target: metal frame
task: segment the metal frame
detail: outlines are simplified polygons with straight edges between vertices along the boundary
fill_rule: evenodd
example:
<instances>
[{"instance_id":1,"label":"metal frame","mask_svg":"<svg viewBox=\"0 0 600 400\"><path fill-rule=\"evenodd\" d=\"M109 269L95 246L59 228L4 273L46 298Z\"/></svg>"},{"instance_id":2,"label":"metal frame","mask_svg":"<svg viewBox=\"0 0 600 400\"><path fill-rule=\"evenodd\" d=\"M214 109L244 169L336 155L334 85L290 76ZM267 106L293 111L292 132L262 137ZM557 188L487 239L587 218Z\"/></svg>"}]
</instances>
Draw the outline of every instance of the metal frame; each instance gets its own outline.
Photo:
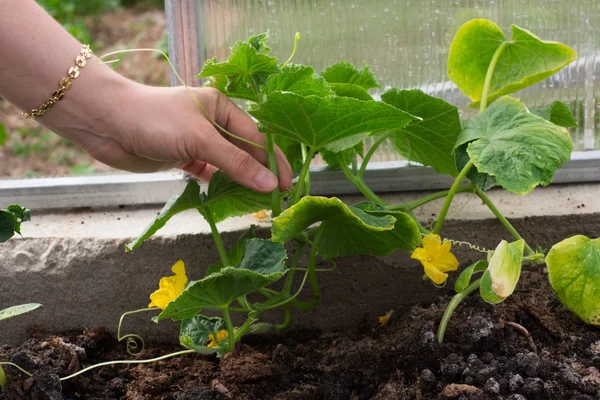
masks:
<instances>
[{"instance_id":1,"label":"metal frame","mask_svg":"<svg viewBox=\"0 0 600 400\"><path fill-rule=\"evenodd\" d=\"M0 180L0 209L15 202L36 210L44 209L98 207L113 207L121 205L130 205L134 206L165 203L172 196L180 193L185 183L185 175L180 172L166 172L151 174L120 174L95 176L14 180ZM185 83L191 86L199 86L199 81L194 77L200 69L203 55L199 54L199 39L197 33L197 20L200 0L165 0L170 57ZM432 168L410 165L406 162L382 162L370 164L365 175L365 180L373 191L380 193L392 192L437 190L449 188L453 181L450 177L438 174ZM569 183L600 182L600 151L573 152L572 160L555 174L554 183L562 184ZM351 185L340 171L329 171L322 167L316 167L312 169L311 193L321 195L341 195L358 193L355 187ZM180 85L173 73L171 81L173 85Z\"/></svg>"}]
</instances>

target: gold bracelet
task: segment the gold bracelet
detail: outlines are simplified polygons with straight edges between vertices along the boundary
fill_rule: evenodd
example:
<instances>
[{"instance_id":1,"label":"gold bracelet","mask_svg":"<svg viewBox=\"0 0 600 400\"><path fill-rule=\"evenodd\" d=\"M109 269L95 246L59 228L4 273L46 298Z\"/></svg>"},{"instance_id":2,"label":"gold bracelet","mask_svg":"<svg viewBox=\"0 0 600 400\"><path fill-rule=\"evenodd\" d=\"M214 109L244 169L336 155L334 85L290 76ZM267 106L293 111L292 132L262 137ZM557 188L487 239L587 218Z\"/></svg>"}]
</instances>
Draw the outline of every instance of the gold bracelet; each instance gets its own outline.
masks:
<instances>
[{"instance_id":1,"label":"gold bracelet","mask_svg":"<svg viewBox=\"0 0 600 400\"><path fill-rule=\"evenodd\" d=\"M86 60L90 58L92 54L92 51L89 45L83 45L79 55L75 59L75 66L70 67L67 73L68 76L60 80L59 84L60 88L54 91L49 99L45 101L42 105L28 113L24 112L22 113L26 118L31 119L41 116L50 109L50 108L64 97L64 92L70 88L73 80L79 76L81 70L86 64Z\"/></svg>"}]
</instances>

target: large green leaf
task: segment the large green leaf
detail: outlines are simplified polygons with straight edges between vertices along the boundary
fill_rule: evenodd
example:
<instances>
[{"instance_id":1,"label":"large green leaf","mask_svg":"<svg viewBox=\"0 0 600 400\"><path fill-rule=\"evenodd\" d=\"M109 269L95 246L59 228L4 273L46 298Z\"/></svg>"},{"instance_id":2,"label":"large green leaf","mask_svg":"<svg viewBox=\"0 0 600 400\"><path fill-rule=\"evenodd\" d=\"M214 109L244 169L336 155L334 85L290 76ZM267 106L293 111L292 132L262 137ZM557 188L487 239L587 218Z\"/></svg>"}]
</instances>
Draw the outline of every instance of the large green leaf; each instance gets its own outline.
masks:
<instances>
[{"instance_id":1,"label":"large green leaf","mask_svg":"<svg viewBox=\"0 0 600 400\"><path fill-rule=\"evenodd\" d=\"M410 114L420 117L422 120L413 121L404 127L393 131L393 143L398 152L408 159L432 167L438 172L453 175L457 175L453 152L455 142L462 129L458 109L443 100L428 95L419 90L404 90L392 89L381 95L382 101Z\"/></svg>"},{"instance_id":2,"label":"large green leaf","mask_svg":"<svg viewBox=\"0 0 600 400\"><path fill-rule=\"evenodd\" d=\"M324 97L312 96L303 97L291 92L274 92L268 96L266 101L249 112L256 118L272 133L283 135L304 143L311 148L319 149L328 144L363 133L400 128L417 118L385 103L373 101L362 101L352 98L333 96ZM349 143L350 148L358 142Z\"/></svg>"},{"instance_id":3,"label":"large green leaf","mask_svg":"<svg viewBox=\"0 0 600 400\"><path fill-rule=\"evenodd\" d=\"M227 176L221 171L217 171L212 177L206 194L200 193L200 186L196 181L190 180L181 196L176 196L169 200L154 220L137 239L126 246L126 251L130 251L138 247L167 223L174 215L190 209L196 209L205 217L207 212L211 213L216 224L230 217L244 215L264 209L270 208L271 202L271 194L260 194L240 185Z\"/></svg>"},{"instance_id":4,"label":"large green leaf","mask_svg":"<svg viewBox=\"0 0 600 400\"><path fill-rule=\"evenodd\" d=\"M503 240L496 248L490 260L488 269L484 272L480 286L480 296L487 302L494 304L504 301L509 296L513 293L520 278L523 255L524 244L524 240L522 239L511 243Z\"/></svg>"},{"instance_id":5,"label":"large green leaf","mask_svg":"<svg viewBox=\"0 0 600 400\"><path fill-rule=\"evenodd\" d=\"M341 61L327 68L321 72L321 76L329 83L346 84L350 84L358 86L366 90L380 87L371 71L369 66L365 63L363 65L363 69L359 70L351 64L345 61Z\"/></svg>"},{"instance_id":6,"label":"large green leaf","mask_svg":"<svg viewBox=\"0 0 600 400\"><path fill-rule=\"evenodd\" d=\"M585 322L591 324L600 325L600 239L591 239L581 234L567 239L553 246L546 258L550 282L559 299Z\"/></svg>"},{"instance_id":7,"label":"large green leaf","mask_svg":"<svg viewBox=\"0 0 600 400\"><path fill-rule=\"evenodd\" d=\"M164 311L158 316L158 321L168 317L177 320L191 318L206 307L217 308L227 307L232 301L241 296L249 294L278 280L287 272L285 261L287 257L283 244L260 239L252 239L247 242L245 255L240 265L236 267L227 267L200 280L191 282L179 297L170 303Z\"/></svg>"},{"instance_id":8,"label":"large green leaf","mask_svg":"<svg viewBox=\"0 0 600 400\"><path fill-rule=\"evenodd\" d=\"M41 304L35 303L26 304L10 307L0 311L0 321L6 319L20 315L34 310L42 306Z\"/></svg>"},{"instance_id":9,"label":"large green leaf","mask_svg":"<svg viewBox=\"0 0 600 400\"><path fill-rule=\"evenodd\" d=\"M568 128L573 127L577 127L578 125L573 116L567 104L560 101L553 101L550 105L540 108L535 109L531 109L531 112L557 125Z\"/></svg>"},{"instance_id":10,"label":"large green leaf","mask_svg":"<svg viewBox=\"0 0 600 400\"><path fill-rule=\"evenodd\" d=\"M474 19L461 26L450 47L448 63L448 77L469 97L475 101L481 100L484 83L488 69L496 51L504 44L503 50L500 54L491 80L488 97L489 102L503 95L513 93L543 80L552 75L577 58L577 54L568 46L555 42L543 41L529 31L512 25L512 41L507 41L502 30L493 22L483 19Z\"/></svg>"},{"instance_id":11,"label":"large green leaf","mask_svg":"<svg viewBox=\"0 0 600 400\"><path fill-rule=\"evenodd\" d=\"M190 180L187 184L182 194L178 196L175 196L169 200L158 214L155 219L142 233L138 238L126 245L126 251L130 251L140 246L144 241L148 239L168 222L167 221L175 215L181 212L199 207L202 203L199 184L195 180Z\"/></svg>"},{"instance_id":12,"label":"large green leaf","mask_svg":"<svg viewBox=\"0 0 600 400\"><path fill-rule=\"evenodd\" d=\"M328 96L334 93L327 83L324 78L316 74L313 67L296 64L289 64L281 68L283 72L271 76L268 81L266 89L266 95L276 91L294 92L299 95L306 96L312 95L321 96Z\"/></svg>"},{"instance_id":13,"label":"large green leaf","mask_svg":"<svg viewBox=\"0 0 600 400\"><path fill-rule=\"evenodd\" d=\"M571 138L565 129L527 111L526 107L517 99L506 96L497 100L481 114L469 121L457 140L456 147L468 143L467 153L479 172L494 176L498 184L507 190L519 194L529 193L538 185L548 185L556 171L570 159L572 144Z\"/></svg>"},{"instance_id":14,"label":"large green leaf","mask_svg":"<svg viewBox=\"0 0 600 400\"><path fill-rule=\"evenodd\" d=\"M278 135L274 135L275 143L282 151L286 157L290 164L294 172L299 172L303 165L301 145L299 142L286 136Z\"/></svg>"},{"instance_id":15,"label":"large green leaf","mask_svg":"<svg viewBox=\"0 0 600 400\"><path fill-rule=\"evenodd\" d=\"M411 251L420 244L421 239L418 227L409 215L402 212L385 210L372 203L362 203L355 206L348 206L338 199L313 196L306 196L295 205L285 211L273 220L272 231L272 240L279 242L285 242L291 240L305 229L320 221L322 232L318 245L320 254L326 261L338 257L359 254L386 255L400 249Z\"/></svg>"},{"instance_id":16,"label":"large green leaf","mask_svg":"<svg viewBox=\"0 0 600 400\"><path fill-rule=\"evenodd\" d=\"M207 192L206 200L204 204L212 212L214 220L217 223L230 217L246 215L264 209L270 209L271 205L271 194L258 193L241 185L234 181L222 172L218 170L211 178ZM201 209L199 210L203 215L205 211Z\"/></svg>"},{"instance_id":17,"label":"large green leaf","mask_svg":"<svg viewBox=\"0 0 600 400\"><path fill-rule=\"evenodd\" d=\"M203 78L210 78L208 84L219 89L230 97L237 97L258 102L260 98L260 86L265 84L270 75L280 72L277 58L267 55L270 49L265 45L266 39L266 33L252 38L248 41L238 41L232 47L230 56L226 62L219 63L216 58L206 61L201 71L196 77Z\"/></svg>"},{"instance_id":18,"label":"large green leaf","mask_svg":"<svg viewBox=\"0 0 600 400\"><path fill-rule=\"evenodd\" d=\"M329 168L335 169L339 169L341 167L341 163L345 163L346 165L350 165L354 157L358 155L362 157L364 156L364 142L361 140L359 143L352 147L347 149L340 152L335 152L327 150L327 147L323 148L319 152L327 164Z\"/></svg>"},{"instance_id":19,"label":"large green leaf","mask_svg":"<svg viewBox=\"0 0 600 400\"><path fill-rule=\"evenodd\" d=\"M211 318L201 315L195 315L194 317L182 320L179 337L181 345L187 348L203 354L218 352L218 348L211 348L205 347L211 334L215 337L220 330L226 329L226 322L221 318Z\"/></svg>"}]
</instances>

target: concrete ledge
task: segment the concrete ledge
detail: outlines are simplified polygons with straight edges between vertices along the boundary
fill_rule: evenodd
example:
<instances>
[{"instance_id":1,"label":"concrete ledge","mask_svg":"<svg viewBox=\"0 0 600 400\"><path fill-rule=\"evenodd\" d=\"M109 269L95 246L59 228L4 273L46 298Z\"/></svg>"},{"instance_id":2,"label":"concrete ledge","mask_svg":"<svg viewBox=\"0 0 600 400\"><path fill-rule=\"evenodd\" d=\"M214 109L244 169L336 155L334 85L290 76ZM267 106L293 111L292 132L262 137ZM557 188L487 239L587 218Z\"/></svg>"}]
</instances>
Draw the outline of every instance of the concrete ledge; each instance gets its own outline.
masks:
<instances>
[{"instance_id":1,"label":"concrete ledge","mask_svg":"<svg viewBox=\"0 0 600 400\"><path fill-rule=\"evenodd\" d=\"M30 314L4 321L1 326L0 344L11 343L24 339L28 325L39 324L47 331L56 332L77 328L104 326L114 331L122 312L147 307L149 294L156 289L160 277L170 272L171 265L180 258L184 260L191 278L198 279L206 267L219 260L207 226L197 213L185 213L176 217L153 239L134 252L126 254L123 250L126 242L141 231L153 219L159 207L146 209L86 210L60 214L34 215L33 221L23 226L23 238L15 238L0 246L0 308L27 302L41 302L45 307ZM441 290L421 281L422 269L407 253L400 252L384 257L349 257L339 260L336 271L321 274L323 304L315 311L294 314L293 325L335 329L355 324L367 312L383 313L391 309L429 301L439 295L449 293L451 288ZM526 197L511 195L501 191L493 191L490 196L532 246L537 245L547 248L570 235L583 234L593 237L600 237L600 202L595 201L600 194L600 184L557 186L538 190ZM444 236L473 243L486 248L494 248L501 239L509 239L508 234L477 198L469 199L469 195L461 195L449 214L450 218L444 228ZM153 340L176 340L177 325L167 322L157 325L149 322L150 313L131 317L124 326L125 332L133 332ZM246 217L231 219L220 225L226 247L239 237L238 231L258 221ZM481 256L462 246L456 252L464 267ZM420 209L418 215L423 221L431 220L441 205L437 202ZM409 201L421 195L416 193L386 196L389 202ZM261 233L267 237L269 228L262 224ZM344 199L351 202L362 201L355 197ZM281 316L274 314L268 317L276 321Z\"/></svg>"}]
</instances>

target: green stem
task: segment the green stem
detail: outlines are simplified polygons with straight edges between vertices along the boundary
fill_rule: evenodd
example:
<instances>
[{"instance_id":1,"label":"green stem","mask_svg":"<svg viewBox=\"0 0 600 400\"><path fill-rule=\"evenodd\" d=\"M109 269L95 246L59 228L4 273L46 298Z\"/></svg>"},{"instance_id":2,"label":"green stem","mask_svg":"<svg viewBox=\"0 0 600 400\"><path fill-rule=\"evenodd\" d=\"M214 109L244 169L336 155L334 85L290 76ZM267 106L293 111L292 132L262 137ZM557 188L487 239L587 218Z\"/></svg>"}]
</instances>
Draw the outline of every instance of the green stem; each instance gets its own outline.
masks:
<instances>
[{"instance_id":1,"label":"green stem","mask_svg":"<svg viewBox=\"0 0 600 400\"><path fill-rule=\"evenodd\" d=\"M267 151L268 155L268 165L271 172L277 177L279 176L278 171L277 160L275 150L275 143L274 138L272 134L265 133ZM281 204L279 192L277 187L271 194L272 217L274 218L280 215L281 211Z\"/></svg>"},{"instance_id":2,"label":"green stem","mask_svg":"<svg viewBox=\"0 0 600 400\"><path fill-rule=\"evenodd\" d=\"M226 323L227 328L228 332L228 341L227 350L231 352L234 348L236 341L235 333L228 307L223 307L222 310L223 316Z\"/></svg>"},{"instance_id":3,"label":"green stem","mask_svg":"<svg viewBox=\"0 0 600 400\"><path fill-rule=\"evenodd\" d=\"M498 48L494 54L492 59L488 67L485 79L480 102L480 113L483 113L487 107L488 95L491 82L496 65L500 56L508 44L513 42L503 42Z\"/></svg>"},{"instance_id":4,"label":"green stem","mask_svg":"<svg viewBox=\"0 0 600 400\"><path fill-rule=\"evenodd\" d=\"M342 156L340 159L340 166L343 172L346 177L366 198L372 202L385 207L386 203L378 196L366 185L362 179L354 175L346 163Z\"/></svg>"},{"instance_id":5,"label":"green stem","mask_svg":"<svg viewBox=\"0 0 600 400\"><path fill-rule=\"evenodd\" d=\"M424 205L430 202L446 197L451 191L447 190L445 191L437 192L427 196L418 199L408 203L399 204L395 204L388 207L390 210L407 211L411 211ZM456 190L455 194L462 193L474 193L474 188L470 186L467 187L461 187Z\"/></svg>"},{"instance_id":6,"label":"green stem","mask_svg":"<svg viewBox=\"0 0 600 400\"><path fill-rule=\"evenodd\" d=\"M304 188L306 177L309 172L311 162L316 152L315 150L311 149L309 152L307 157L304 163L299 177L298 186L297 186L293 201L293 204L295 204L299 201L302 196Z\"/></svg>"},{"instance_id":7,"label":"green stem","mask_svg":"<svg viewBox=\"0 0 600 400\"><path fill-rule=\"evenodd\" d=\"M166 355L151 359L139 360L126 360L110 361L97 364L91 366L81 370L71 375L61 378L60 377L60 381L65 381L73 378L91 370L105 366L123 364L141 364L157 362L166 359L182 355L195 353L196 352L193 350L178 351L180 352L171 353Z\"/></svg>"},{"instance_id":8,"label":"green stem","mask_svg":"<svg viewBox=\"0 0 600 400\"><path fill-rule=\"evenodd\" d=\"M274 327L275 330L282 330L287 328L291 322L291 311L289 306L286 306L285 309L285 317L284 321L280 324Z\"/></svg>"},{"instance_id":9,"label":"green stem","mask_svg":"<svg viewBox=\"0 0 600 400\"><path fill-rule=\"evenodd\" d=\"M224 268L229 266L229 262L227 254L224 246L221 239L220 235L213 217L212 212L208 206L204 206L204 217L210 226L214 241L220 256L221 262Z\"/></svg>"},{"instance_id":10,"label":"green stem","mask_svg":"<svg viewBox=\"0 0 600 400\"><path fill-rule=\"evenodd\" d=\"M521 240L523 239L520 235L508 220L504 216L496 206L492 202L482 190L478 188L475 188L475 192L476 194L492 212L498 219L506 228L516 240ZM525 249L529 256L535 254L535 253L527 243L525 243Z\"/></svg>"},{"instance_id":11,"label":"green stem","mask_svg":"<svg viewBox=\"0 0 600 400\"><path fill-rule=\"evenodd\" d=\"M289 269L284 288L282 292L283 293L289 296L291 293L295 271L304 248L304 244L299 244L296 249L294 256L292 260L291 268Z\"/></svg>"},{"instance_id":12,"label":"green stem","mask_svg":"<svg viewBox=\"0 0 600 400\"><path fill-rule=\"evenodd\" d=\"M234 343L237 343L246 333L252 325L256 320L257 319L252 318L248 318L240 328L236 331L235 335L235 339Z\"/></svg>"},{"instance_id":13,"label":"green stem","mask_svg":"<svg viewBox=\"0 0 600 400\"><path fill-rule=\"evenodd\" d=\"M437 334L438 342L441 344L443 341L447 326L454 312L458 306L469 294L478 289L480 285L481 279L478 279L472 283L462 292L456 294L452 299L446 308L438 329Z\"/></svg>"},{"instance_id":14,"label":"green stem","mask_svg":"<svg viewBox=\"0 0 600 400\"><path fill-rule=\"evenodd\" d=\"M292 301L292 305L297 308L305 310L311 310L317 307L320 303L321 299L321 295L319 287L317 278L316 265L318 250L318 243L324 230L319 230L317 234L313 245L311 250L308 269L307 273L311 288L312 294L312 300L308 302Z\"/></svg>"},{"instance_id":15,"label":"green stem","mask_svg":"<svg viewBox=\"0 0 600 400\"><path fill-rule=\"evenodd\" d=\"M27 371L18 365L10 362L0 362L0 369L2 369L1 366L3 365L7 366L11 366L17 369L28 376L32 378L33 374Z\"/></svg>"},{"instance_id":16,"label":"green stem","mask_svg":"<svg viewBox=\"0 0 600 400\"><path fill-rule=\"evenodd\" d=\"M369 150L365 156L361 164L360 169L358 172L358 177L362 179L366 170L368 164L375 152L381 144L391 136L392 132L390 131L384 134L383 134L377 139L373 145Z\"/></svg>"},{"instance_id":17,"label":"green stem","mask_svg":"<svg viewBox=\"0 0 600 400\"><path fill-rule=\"evenodd\" d=\"M455 194L456 194L462 182L473 165L472 161L469 161L461 171L457 177L454 183L449 191L443 206L438 217L436 224L433 231L434 234L439 234L446 216Z\"/></svg>"},{"instance_id":18,"label":"green stem","mask_svg":"<svg viewBox=\"0 0 600 400\"><path fill-rule=\"evenodd\" d=\"M301 144L301 148L302 160L303 164L305 163L308 158L308 150L306 144L302 143ZM310 193L310 174L309 172L306 176L305 183L305 189L307 193Z\"/></svg>"}]
</instances>

